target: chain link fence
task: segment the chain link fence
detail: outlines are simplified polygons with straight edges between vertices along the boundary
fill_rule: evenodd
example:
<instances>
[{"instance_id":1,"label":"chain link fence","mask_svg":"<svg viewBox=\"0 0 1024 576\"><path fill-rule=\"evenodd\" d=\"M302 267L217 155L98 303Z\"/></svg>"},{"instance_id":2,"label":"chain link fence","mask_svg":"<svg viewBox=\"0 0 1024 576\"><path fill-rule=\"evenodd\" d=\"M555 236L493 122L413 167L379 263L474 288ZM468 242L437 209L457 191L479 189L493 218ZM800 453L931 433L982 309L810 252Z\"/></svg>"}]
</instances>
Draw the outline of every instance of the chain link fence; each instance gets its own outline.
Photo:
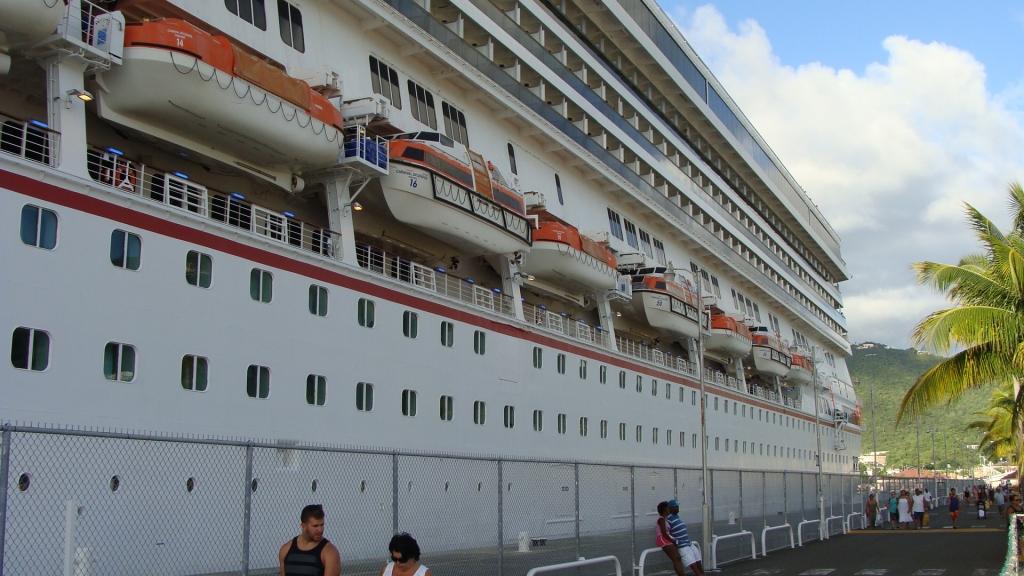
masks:
<instances>
[{"instance_id":1,"label":"chain link fence","mask_svg":"<svg viewBox=\"0 0 1024 576\"><path fill-rule=\"evenodd\" d=\"M534 567L613 553L625 567L633 566L644 550L655 546L656 503L676 498L693 542L702 541L702 477L700 469L494 459L362 451L328 447L15 427L4 428L0 470L0 575L276 574L279 548L299 532L299 511L309 503L322 504L327 516L327 536L340 549L344 574L376 575L388 557L387 544L393 532L408 531L420 542L424 562L437 574L490 574L521 576ZM713 535L723 536L747 530L759 541L762 528L818 518L816 473L711 470L709 498ZM823 475L826 517L862 512L864 485L859 476ZM742 540L730 539L716 550L719 564L750 555ZM647 574L671 568L664 553L649 555ZM780 547L783 534L779 530L769 535L768 551Z\"/></svg>"}]
</instances>

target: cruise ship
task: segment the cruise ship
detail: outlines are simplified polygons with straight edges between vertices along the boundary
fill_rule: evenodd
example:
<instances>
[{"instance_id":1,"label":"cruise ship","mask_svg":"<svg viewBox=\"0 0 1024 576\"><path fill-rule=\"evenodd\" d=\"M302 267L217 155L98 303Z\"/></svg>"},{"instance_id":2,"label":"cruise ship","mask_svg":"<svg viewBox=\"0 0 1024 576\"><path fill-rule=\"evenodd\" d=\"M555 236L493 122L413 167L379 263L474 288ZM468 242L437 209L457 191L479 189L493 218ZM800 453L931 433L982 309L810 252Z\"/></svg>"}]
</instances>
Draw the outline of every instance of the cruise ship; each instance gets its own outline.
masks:
<instances>
[{"instance_id":1,"label":"cruise ship","mask_svg":"<svg viewBox=\"0 0 1024 576\"><path fill-rule=\"evenodd\" d=\"M860 448L860 409L844 359L850 355L839 284L849 277L837 234L660 7L650 0L7 0L0 5L0 158L2 325L11 353L0 380L0 421L14 425L261 439L286 445L322 443L374 450L691 467L701 465L701 379L706 392L707 463L713 468L817 472L854 473Z\"/></svg>"}]
</instances>

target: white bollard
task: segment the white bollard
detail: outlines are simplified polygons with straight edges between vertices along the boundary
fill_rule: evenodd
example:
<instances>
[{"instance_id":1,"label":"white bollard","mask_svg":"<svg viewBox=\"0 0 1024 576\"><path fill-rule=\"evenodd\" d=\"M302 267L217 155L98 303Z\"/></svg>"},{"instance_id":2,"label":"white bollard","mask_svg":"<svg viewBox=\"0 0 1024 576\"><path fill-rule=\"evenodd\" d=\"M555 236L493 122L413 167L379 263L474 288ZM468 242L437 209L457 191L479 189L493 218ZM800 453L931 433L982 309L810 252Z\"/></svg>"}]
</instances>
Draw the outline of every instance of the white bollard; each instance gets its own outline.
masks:
<instances>
[{"instance_id":1,"label":"white bollard","mask_svg":"<svg viewBox=\"0 0 1024 576\"><path fill-rule=\"evenodd\" d=\"M529 536L527 532L523 531L518 533L518 552L530 552L530 540Z\"/></svg>"},{"instance_id":2,"label":"white bollard","mask_svg":"<svg viewBox=\"0 0 1024 576\"><path fill-rule=\"evenodd\" d=\"M74 571L74 567L75 545L74 547L76 523L80 510L76 502L72 500L67 500L65 508L65 523L64 546L63 571L63 576L75 576Z\"/></svg>"},{"instance_id":3,"label":"white bollard","mask_svg":"<svg viewBox=\"0 0 1024 576\"><path fill-rule=\"evenodd\" d=\"M89 548L81 547L76 548L74 564L75 563L74 576L90 576L91 558Z\"/></svg>"}]
</instances>

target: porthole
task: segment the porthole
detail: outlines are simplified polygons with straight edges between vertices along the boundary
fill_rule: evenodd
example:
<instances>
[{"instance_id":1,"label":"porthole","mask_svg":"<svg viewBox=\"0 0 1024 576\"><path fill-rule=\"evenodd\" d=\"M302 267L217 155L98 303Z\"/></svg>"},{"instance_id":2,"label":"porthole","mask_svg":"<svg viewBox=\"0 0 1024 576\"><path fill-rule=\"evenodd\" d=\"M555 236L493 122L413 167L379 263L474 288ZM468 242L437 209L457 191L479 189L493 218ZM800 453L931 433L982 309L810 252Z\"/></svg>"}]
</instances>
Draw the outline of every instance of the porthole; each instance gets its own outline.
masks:
<instances>
[{"instance_id":1,"label":"porthole","mask_svg":"<svg viewBox=\"0 0 1024 576\"><path fill-rule=\"evenodd\" d=\"M189 477L186 482L186 490L190 493L194 491L196 485L196 481L194 477Z\"/></svg>"},{"instance_id":2,"label":"porthole","mask_svg":"<svg viewBox=\"0 0 1024 576\"><path fill-rule=\"evenodd\" d=\"M445 492L448 492L449 488L449 482L445 482L443 486Z\"/></svg>"},{"instance_id":3,"label":"porthole","mask_svg":"<svg viewBox=\"0 0 1024 576\"><path fill-rule=\"evenodd\" d=\"M311 483L311 492L316 492L318 488L318 480L314 479Z\"/></svg>"},{"instance_id":4,"label":"porthole","mask_svg":"<svg viewBox=\"0 0 1024 576\"><path fill-rule=\"evenodd\" d=\"M251 481L251 490L252 492L256 492L258 488L258 480L259 479L255 478Z\"/></svg>"},{"instance_id":5,"label":"porthole","mask_svg":"<svg viewBox=\"0 0 1024 576\"><path fill-rule=\"evenodd\" d=\"M27 473L22 473L18 479L17 486L19 491L23 492L27 491L30 486L31 482L31 476Z\"/></svg>"},{"instance_id":6,"label":"porthole","mask_svg":"<svg viewBox=\"0 0 1024 576\"><path fill-rule=\"evenodd\" d=\"M109 485L111 492L116 492L120 488L121 482L119 475L115 475L110 478Z\"/></svg>"},{"instance_id":7,"label":"porthole","mask_svg":"<svg viewBox=\"0 0 1024 576\"><path fill-rule=\"evenodd\" d=\"M361 481L359 485L359 490L361 493L366 491L366 481L364 480L365 481Z\"/></svg>"}]
</instances>

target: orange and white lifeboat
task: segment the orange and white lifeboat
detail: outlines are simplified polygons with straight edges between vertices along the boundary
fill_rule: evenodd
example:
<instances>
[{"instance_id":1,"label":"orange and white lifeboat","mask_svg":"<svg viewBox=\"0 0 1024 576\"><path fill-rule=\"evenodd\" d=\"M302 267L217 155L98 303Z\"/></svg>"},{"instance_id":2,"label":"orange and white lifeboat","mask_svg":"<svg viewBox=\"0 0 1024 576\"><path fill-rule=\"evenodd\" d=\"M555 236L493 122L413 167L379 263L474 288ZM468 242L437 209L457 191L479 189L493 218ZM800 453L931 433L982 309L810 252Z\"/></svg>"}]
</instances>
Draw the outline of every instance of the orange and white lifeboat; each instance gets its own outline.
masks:
<instances>
[{"instance_id":1,"label":"orange and white lifeboat","mask_svg":"<svg viewBox=\"0 0 1024 576\"><path fill-rule=\"evenodd\" d=\"M127 25L122 65L97 75L98 110L100 117L243 169L287 189L292 187L293 174L334 165L343 151L343 119L339 109L303 81L292 78L274 66L246 52L223 36L214 36L185 21L169 18Z\"/></svg>"},{"instance_id":2,"label":"orange and white lifeboat","mask_svg":"<svg viewBox=\"0 0 1024 576\"><path fill-rule=\"evenodd\" d=\"M532 234L533 242L530 253L519 267L521 271L549 284L575 294L588 294L614 288L618 276L615 257L606 245L595 241L583 235L573 226L544 210L530 210L529 216L537 219Z\"/></svg>"},{"instance_id":3,"label":"orange and white lifeboat","mask_svg":"<svg viewBox=\"0 0 1024 576\"><path fill-rule=\"evenodd\" d=\"M531 246L531 228L526 217L523 197L507 183L493 164L445 135L430 131L398 135L389 145L390 173L381 179L383 193L391 211L398 220L416 227L461 249L468 255L505 254L529 251Z\"/></svg>"},{"instance_id":4,"label":"orange and white lifeboat","mask_svg":"<svg viewBox=\"0 0 1024 576\"><path fill-rule=\"evenodd\" d=\"M5 46L5 51L11 47L30 45L43 40L54 33L67 9L66 2L47 0L6 0L0 3L0 28Z\"/></svg>"},{"instance_id":5,"label":"orange and white lifeboat","mask_svg":"<svg viewBox=\"0 0 1024 576\"><path fill-rule=\"evenodd\" d=\"M806 357L793 351L790 370L784 378L789 382L798 385L806 384L811 381L813 375L811 361Z\"/></svg>"},{"instance_id":6,"label":"orange and white lifeboat","mask_svg":"<svg viewBox=\"0 0 1024 576\"><path fill-rule=\"evenodd\" d=\"M665 275L666 269L662 267L638 269L632 276L632 298L629 305L634 315L645 319L651 327L675 337L694 338L699 337L699 304L695 287L688 277L678 272Z\"/></svg>"},{"instance_id":7,"label":"orange and white lifeboat","mask_svg":"<svg viewBox=\"0 0 1024 576\"><path fill-rule=\"evenodd\" d=\"M730 358L737 358L745 356L750 353L752 345L751 335L750 331L745 324L726 314L716 314L712 313L710 323L710 334L705 341L705 349Z\"/></svg>"},{"instance_id":8,"label":"orange and white lifeboat","mask_svg":"<svg viewBox=\"0 0 1024 576\"><path fill-rule=\"evenodd\" d=\"M778 336L769 332L768 327L760 326L752 330L752 357L755 370L763 375L783 378L788 375L792 365L791 354L789 350Z\"/></svg>"}]
</instances>

